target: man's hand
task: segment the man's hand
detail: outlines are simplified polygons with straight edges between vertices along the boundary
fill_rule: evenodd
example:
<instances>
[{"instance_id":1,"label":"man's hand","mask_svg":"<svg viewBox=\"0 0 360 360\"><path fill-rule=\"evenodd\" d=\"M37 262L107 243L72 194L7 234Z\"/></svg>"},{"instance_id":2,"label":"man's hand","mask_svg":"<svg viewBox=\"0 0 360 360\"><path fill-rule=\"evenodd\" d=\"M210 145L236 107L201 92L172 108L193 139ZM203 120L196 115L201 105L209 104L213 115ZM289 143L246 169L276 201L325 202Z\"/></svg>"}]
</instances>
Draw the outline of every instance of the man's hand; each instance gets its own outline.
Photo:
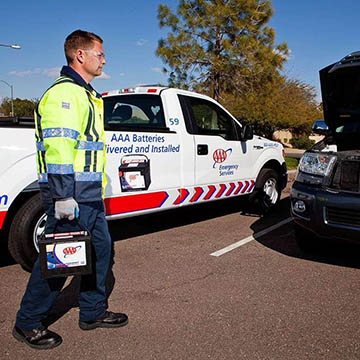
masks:
<instances>
[{"instance_id":1,"label":"man's hand","mask_svg":"<svg viewBox=\"0 0 360 360\"><path fill-rule=\"evenodd\" d=\"M59 220L64 219L73 220L74 218L79 216L79 208L77 202L72 198L66 198L68 199L63 199L55 201L55 218Z\"/></svg>"}]
</instances>

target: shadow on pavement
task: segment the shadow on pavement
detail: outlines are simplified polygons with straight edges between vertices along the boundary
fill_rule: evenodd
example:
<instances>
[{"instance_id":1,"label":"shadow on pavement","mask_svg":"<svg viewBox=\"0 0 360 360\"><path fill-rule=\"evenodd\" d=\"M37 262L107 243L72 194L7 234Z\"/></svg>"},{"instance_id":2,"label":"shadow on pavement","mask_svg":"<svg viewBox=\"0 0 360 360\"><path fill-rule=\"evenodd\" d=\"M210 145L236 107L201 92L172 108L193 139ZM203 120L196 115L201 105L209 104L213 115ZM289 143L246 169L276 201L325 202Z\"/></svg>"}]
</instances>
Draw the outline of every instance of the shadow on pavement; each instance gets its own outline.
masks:
<instances>
[{"instance_id":1,"label":"shadow on pavement","mask_svg":"<svg viewBox=\"0 0 360 360\"><path fill-rule=\"evenodd\" d=\"M186 225L222 216L233 213L240 212L246 207L246 203L245 199L233 198L203 204L160 212L112 221L108 222L110 233L113 241L125 240L137 236L148 234L159 231ZM0 231L0 268L3 267L16 264L7 249L7 238L6 234Z\"/></svg>"},{"instance_id":2,"label":"shadow on pavement","mask_svg":"<svg viewBox=\"0 0 360 360\"><path fill-rule=\"evenodd\" d=\"M297 244L294 235L292 221L276 230L260 237L256 236L257 233L290 217L290 198L286 197L280 201L279 205L276 210L270 214L260 218L251 225L251 228L254 232L254 237L256 241L269 248L285 255L306 260L311 261L346 267L356 268L360 268L360 246L352 244L336 242L321 242L318 248L311 252L306 252L300 249Z\"/></svg>"},{"instance_id":3,"label":"shadow on pavement","mask_svg":"<svg viewBox=\"0 0 360 360\"><path fill-rule=\"evenodd\" d=\"M212 203L184 209L179 209L127 219L109 222L109 227L110 233L114 241L122 240L133 237L154 232L205 220L211 218L213 218L235 212L239 212L243 205L241 201L230 201L226 201L226 206L219 206L220 200L214 204ZM49 315L43 322L44 326L49 326L55 322L67 313L71 309L78 306L78 296L80 288L80 277L74 276L65 288L61 292L57 298ZM112 269L114 262L114 245L112 251L111 269L108 274L106 288L108 298L114 288L115 278Z\"/></svg>"},{"instance_id":4,"label":"shadow on pavement","mask_svg":"<svg viewBox=\"0 0 360 360\"><path fill-rule=\"evenodd\" d=\"M43 322L44 326L49 326L55 322L68 312L72 308L78 306L78 296L80 288L80 283L81 281L80 276L74 276L66 286L61 292L57 298L52 308L48 317ZM2 233L0 233L0 267L3 267L16 264L16 263L12 258L8 251L7 246L6 236ZM115 278L113 273L112 268L114 264L114 247L113 245L110 263L110 269L106 281L106 292L108 298L113 290L115 282Z\"/></svg>"},{"instance_id":5,"label":"shadow on pavement","mask_svg":"<svg viewBox=\"0 0 360 360\"><path fill-rule=\"evenodd\" d=\"M109 222L109 230L114 241L119 241L142 235L199 222L234 213L244 216L255 216L259 218L251 225L256 241L273 250L288 256L345 267L360 268L359 256L360 248L344 244L327 246L322 248L315 254L304 253L297 245L294 236L291 222L261 237L256 237L257 233L290 217L290 198L285 196L274 211L263 217L247 212L246 199L229 199L172 210ZM57 298L48 318L44 321L44 325L48 326L55 322L72 308L78 306L78 297L80 286L80 277L73 277ZM15 264L8 252L6 241L1 241L0 246L0 267ZM109 297L114 287L115 279L112 269L114 262L114 248L113 250L111 266L107 279L106 291Z\"/></svg>"},{"instance_id":6,"label":"shadow on pavement","mask_svg":"<svg viewBox=\"0 0 360 360\"><path fill-rule=\"evenodd\" d=\"M16 264L16 263L11 256L8 250L7 241L7 235L5 232L1 231L0 232L0 267L3 267Z\"/></svg>"},{"instance_id":7,"label":"shadow on pavement","mask_svg":"<svg viewBox=\"0 0 360 360\"><path fill-rule=\"evenodd\" d=\"M223 216L234 213L242 213L246 207L246 199L233 198L213 202L198 204L195 206L186 206L181 208L168 210L151 214L143 215L131 218L127 218L109 222L109 229L114 241L119 241L142 235L149 234L156 232L187 225Z\"/></svg>"}]
</instances>

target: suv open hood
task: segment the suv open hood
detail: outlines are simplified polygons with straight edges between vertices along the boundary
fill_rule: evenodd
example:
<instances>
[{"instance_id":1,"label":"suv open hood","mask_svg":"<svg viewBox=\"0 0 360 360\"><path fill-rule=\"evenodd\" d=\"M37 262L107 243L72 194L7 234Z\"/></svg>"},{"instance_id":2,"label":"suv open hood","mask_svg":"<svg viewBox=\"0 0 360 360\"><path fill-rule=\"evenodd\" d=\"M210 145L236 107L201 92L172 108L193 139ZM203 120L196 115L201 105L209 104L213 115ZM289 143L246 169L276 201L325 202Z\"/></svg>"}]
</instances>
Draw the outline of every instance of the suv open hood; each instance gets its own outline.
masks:
<instances>
[{"instance_id":1,"label":"suv open hood","mask_svg":"<svg viewBox=\"0 0 360 360\"><path fill-rule=\"evenodd\" d=\"M343 137L350 134L356 133L360 134L360 52L354 52L337 62L326 67L320 71L320 77L324 116L325 121L333 135Z\"/></svg>"}]
</instances>

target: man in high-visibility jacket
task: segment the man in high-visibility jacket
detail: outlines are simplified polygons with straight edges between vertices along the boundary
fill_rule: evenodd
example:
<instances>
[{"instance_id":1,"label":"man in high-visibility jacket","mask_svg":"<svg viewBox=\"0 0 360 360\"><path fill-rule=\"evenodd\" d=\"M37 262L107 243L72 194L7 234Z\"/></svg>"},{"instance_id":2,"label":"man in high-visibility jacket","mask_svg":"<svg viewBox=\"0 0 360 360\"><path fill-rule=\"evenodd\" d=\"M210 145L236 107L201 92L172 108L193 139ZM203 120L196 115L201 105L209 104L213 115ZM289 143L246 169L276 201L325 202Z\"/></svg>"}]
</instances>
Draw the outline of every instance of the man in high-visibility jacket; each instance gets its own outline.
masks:
<instances>
[{"instance_id":1,"label":"man in high-visibility jacket","mask_svg":"<svg viewBox=\"0 0 360 360\"><path fill-rule=\"evenodd\" d=\"M93 33L77 30L70 34L65 41L65 53L68 65L62 68L61 75L43 95L35 112L35 124L38 178L43 205L47 215L45 233L71 231L78 229L77 220L91 232L94 251L93 261L96 265L91 275L82 276L79 298L79 327L85 331L100 327L114 328L126 325L128 321L127 314L107 312L105 281L109 269L111 249L111 240L106 221L103 201L105 181L104 167L105 163L105 138L103 122L103 103L101 97L89 84L93 78L100 75L105 61L101 38ZM43 326L42 321L47 317L56 297L65 283L66 278L43 280L40 274L39 258L35 264L19 309L13 331L13 337L35 349L49 349L59 345L62 341L61 337Z\"/></svg>"}]
</instances>

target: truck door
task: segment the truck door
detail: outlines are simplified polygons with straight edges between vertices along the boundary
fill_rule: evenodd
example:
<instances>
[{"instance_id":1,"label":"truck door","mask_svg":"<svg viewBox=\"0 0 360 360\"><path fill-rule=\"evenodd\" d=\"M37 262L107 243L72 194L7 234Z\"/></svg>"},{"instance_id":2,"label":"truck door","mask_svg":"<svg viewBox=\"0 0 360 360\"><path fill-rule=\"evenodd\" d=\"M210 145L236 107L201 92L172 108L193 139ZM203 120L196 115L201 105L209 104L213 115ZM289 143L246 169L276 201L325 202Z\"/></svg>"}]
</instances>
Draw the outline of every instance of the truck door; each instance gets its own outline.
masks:
<instances>
[{"instance_id":1,"label":"truck door","mask_svg":"<svg viewBox=\"0 0 360 360\"><path fill-rule=\"evenodd\" d=\"M193 134L195 153L195 183L200 185L226 183L242 180L248 180L252 179L253 173L252 165L255 161L251 158L253 153L248 141L240 141L240 134L241 128L228 113L214 102L198 97L183 95L179 95L180 102L183 110L188 133Z\"/></svg>"},{"instance_id":2,"label":"truck door","mask_svg":"<svg viewBox=\"0 0 360 360\"><path fill-rule=\"evenodd\" d=\"M175 193L181 185L180 180L180 142L178 134L166 127L163 106L159 95L143 94L129 94L104 97L104 104L105 126L107 138L106 151L106 172L107 178L106 197L118 197L124 195L135 195L128 198L126 207L132 198L138 202L134 211L144 210L155 207L166 206L168 202L164 203L173 188ZM146 193L153 193L149 196L142 196Z\"/></svg>"}]
</instances>

